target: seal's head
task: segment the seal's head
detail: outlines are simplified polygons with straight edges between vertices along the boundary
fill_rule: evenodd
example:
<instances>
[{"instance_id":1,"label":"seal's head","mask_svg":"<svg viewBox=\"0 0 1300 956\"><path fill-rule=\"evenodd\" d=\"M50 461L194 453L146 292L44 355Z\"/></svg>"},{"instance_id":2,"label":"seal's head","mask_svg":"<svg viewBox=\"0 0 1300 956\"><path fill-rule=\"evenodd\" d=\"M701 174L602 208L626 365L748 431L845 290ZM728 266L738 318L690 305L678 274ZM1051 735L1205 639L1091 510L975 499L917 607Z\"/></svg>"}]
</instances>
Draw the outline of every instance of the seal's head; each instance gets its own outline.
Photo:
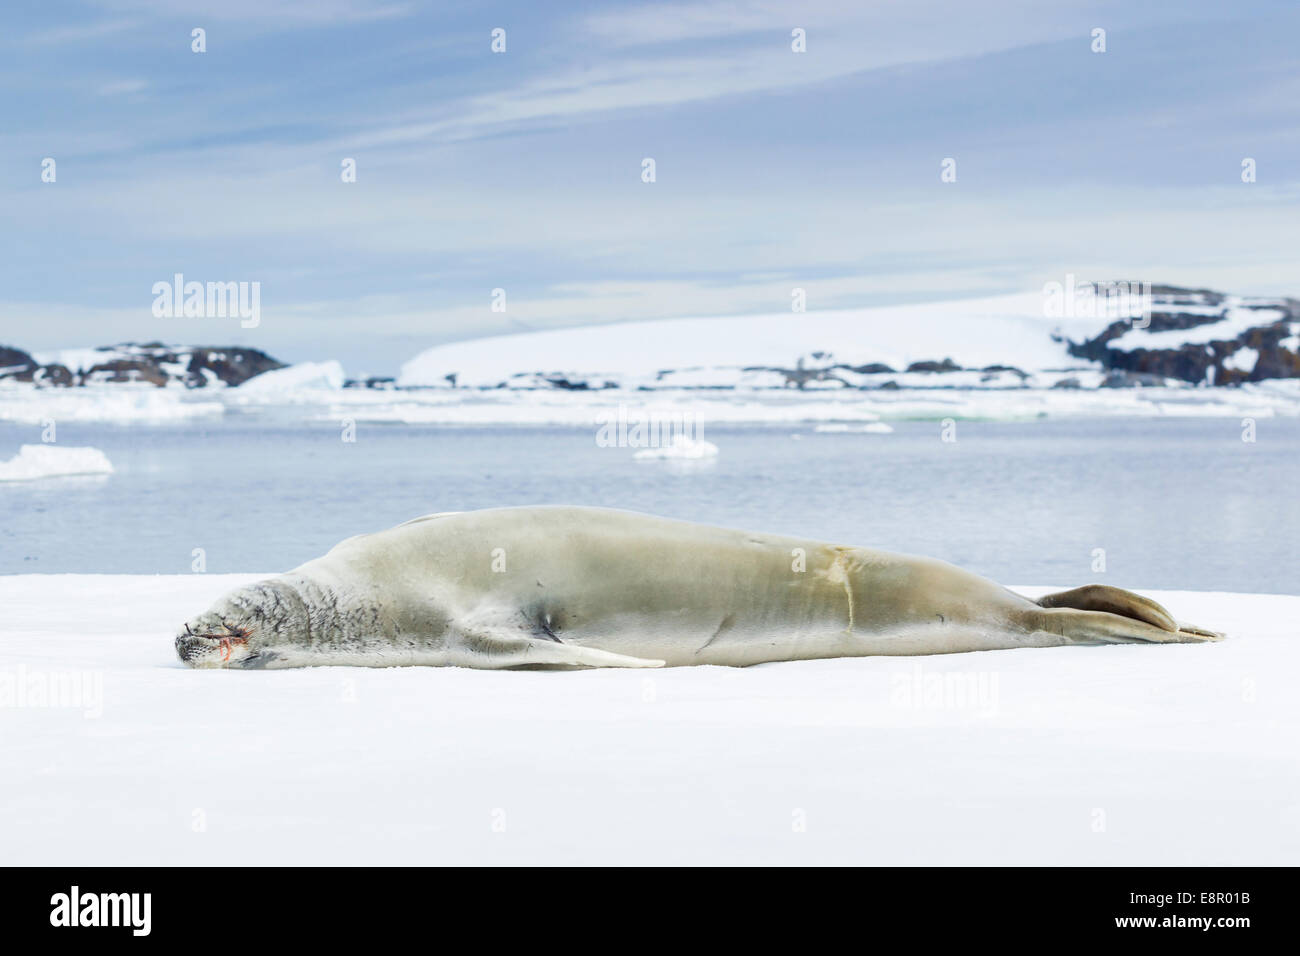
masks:
<instances>
[{"instance_id":1,"label":"seal's head","mask_svg":"<svg viewBox=\"0 0 1300 956\"><path fill-rule=\"evenodd\" d=\"M209 610L184 624L176 635L175 646L180 660L191 667L206 668L262 668L284 662L289 651L309 641L306 607L294 588L282 581L268 580L236 590L222 598Z\"/></svg>"}]
</instances>

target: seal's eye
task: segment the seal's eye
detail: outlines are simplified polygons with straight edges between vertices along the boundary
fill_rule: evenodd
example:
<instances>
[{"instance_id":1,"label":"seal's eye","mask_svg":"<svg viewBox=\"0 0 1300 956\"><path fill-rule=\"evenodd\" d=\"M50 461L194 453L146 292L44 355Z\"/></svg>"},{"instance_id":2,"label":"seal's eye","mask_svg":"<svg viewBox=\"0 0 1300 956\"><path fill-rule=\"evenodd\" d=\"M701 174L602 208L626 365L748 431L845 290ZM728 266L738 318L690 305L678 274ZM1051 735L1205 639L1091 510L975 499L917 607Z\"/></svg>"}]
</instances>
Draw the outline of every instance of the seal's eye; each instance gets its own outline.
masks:
<instances>
[{"instance_id":1,"label":"seal's eye","mask_svg":"<svg viewBox=\"0 0 1300 956\"><path fill-rule=\"evenodd\" d=\"M216 633L199 632L195 633L188 624L184 624L186 636L220 641L223 645L235 644L237 645L246 643L253 633L252 628L239 628L221 619L221 625L224 630Z\"/></svg>"},{"instance_id":2,"label":"seal's eye","mask_svg":"<svg viewBox=\"0 0 1300 956\"><path fill-rule=\"evenodd\" d=\"M217 638L233 640L237 643L245 642L252 635L252 630L238 627L230 624L223 619L220 623L225 630L225 634L207 635Z\"/></svg>"}]
</instances>

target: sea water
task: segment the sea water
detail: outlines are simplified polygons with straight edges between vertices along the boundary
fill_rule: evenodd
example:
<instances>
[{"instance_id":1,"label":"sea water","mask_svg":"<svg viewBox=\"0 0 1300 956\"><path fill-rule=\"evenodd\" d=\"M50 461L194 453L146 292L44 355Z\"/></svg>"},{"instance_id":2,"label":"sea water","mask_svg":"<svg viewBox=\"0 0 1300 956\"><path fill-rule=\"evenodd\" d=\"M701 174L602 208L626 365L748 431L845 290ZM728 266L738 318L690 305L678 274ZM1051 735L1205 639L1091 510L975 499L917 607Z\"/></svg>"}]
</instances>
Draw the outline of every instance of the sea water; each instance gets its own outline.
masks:
<instances>
[{"instance_id":1,"label":"sea water","mask_svg":"<svg viewBox=\"0 0 1300 956\"><path fill-rule=\"evenodd\" d=\"M424 513L531 504L577 504L630 509L694 521L930 555L1007 583L1300 593L1300 419L1261 419L1253 441L1243 441L1241 421L1229 418L1121 418L996 422L895 422L893 434L829 433L794 424L710 427L703 437L720 448L716 459L637 461L634 447L600 447L594 428L357 424L352 435L334 423L282 422L229 416L177 425L59 424L59 445L101 448L115 467L111 475L0 483L0 573L114 572L127 573L280 572L319 555L347 536L382 529ZM0 424L0 460L40 437L32 426Z\"/></svg>"}]
</instances>

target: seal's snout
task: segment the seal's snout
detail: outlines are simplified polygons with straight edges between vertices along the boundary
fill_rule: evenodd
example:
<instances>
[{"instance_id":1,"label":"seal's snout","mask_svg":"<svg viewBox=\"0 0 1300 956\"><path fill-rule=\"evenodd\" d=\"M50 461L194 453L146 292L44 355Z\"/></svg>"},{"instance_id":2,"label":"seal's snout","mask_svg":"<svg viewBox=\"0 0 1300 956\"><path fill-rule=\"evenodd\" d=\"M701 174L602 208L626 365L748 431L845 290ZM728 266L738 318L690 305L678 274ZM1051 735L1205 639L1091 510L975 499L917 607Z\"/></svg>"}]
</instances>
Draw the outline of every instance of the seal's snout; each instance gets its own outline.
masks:
<instances>
[{"instance_id":1,"label":"seal's snout","mask_svg":"<svg viewBox=\"0 0 1300 956\"><path fill-rule=\"evenodd\" d=\"M187 630L177 635L174 644L179 659L185 664L192 667L219 666L216 662L208 661L211 656L209 643L202 638L188 631L188 625Z\"/></svg>"},{"instance_id":2,"label":"seal's snout","mask_svg":"<svg viewBox=\"0 0 1300 956\"><path fill-rule=\"evenodd\" d=\"M189 667L255 669L284 666L284 650L301 634L310 635L305 612L295 618L295 611L303 607L303 602L291 585L277 580L267 580L240 588L225 595L206 611L181 626L173 638L178 658ZM304 626L296 625L300 618Z\"/></svg>"},{"instance_id":3,"label":"seal's snout","mask_svg":"<svg viewBox=\"0 0 1300 956\"><path fill-rule=\"evenodd\" d=\"M241 666L255 657L248 647L251 631L232 623L220 616L205 615L194 621L185 624L175 638L174 645L180 661L192 667L218 667Z\"/></svg>"}]
</instances>

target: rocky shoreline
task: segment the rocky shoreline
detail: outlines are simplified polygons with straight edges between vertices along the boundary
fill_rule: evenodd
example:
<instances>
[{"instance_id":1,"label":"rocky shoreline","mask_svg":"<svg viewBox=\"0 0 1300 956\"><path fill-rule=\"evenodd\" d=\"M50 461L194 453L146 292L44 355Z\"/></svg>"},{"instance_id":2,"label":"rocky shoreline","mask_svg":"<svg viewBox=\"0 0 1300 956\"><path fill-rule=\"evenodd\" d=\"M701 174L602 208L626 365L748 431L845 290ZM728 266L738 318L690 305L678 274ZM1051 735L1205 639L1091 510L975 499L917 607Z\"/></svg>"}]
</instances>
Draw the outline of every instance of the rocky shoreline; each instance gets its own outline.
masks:
<instances>
[{"instance_id":1,"label":"rocky shoreline","mask_svg":"<svg viewBox=\"0 0 1300 956\"><path fill-rule=\"evenodd\" d=\"M24 350L0 344L0 379L46 387L74 387L96 384L146 383L161 387L175 384L190 388L202 388L214 385L237 386L262 373L288 367L260 350L234 347L169 346L157 342L102 347L85 351L83 360L75 363L57 362L42 363Z\"/></svg>"},{"instance_id":2,"label":"rocky shoreline","mask_svg":"<svg viewBox=\"0 0 1300 956\"><path fill-rule=\"evenodd\" d=\"M1222 387L1267 380L1300 378L1300 300L1289 298L1244 298L1202 289L1156 286L1151 291L1152 308L1140 322L1130 318L1094 322L1094 335L1070 337L1057 329L1050 338L1061 347L1061 367L1029 370L1011 363L963 367L936 346L934 358L910 362L899 368L880 362L857 364L838 360L832 351L807 351L786 363L703 366L684 348L681 368L666 368L634 386L603 373L583 373L581 348L576 347L562 359L575 365L564 371L511 369L498 378L468 382L453 371L432 382L404 386L385 376L343 381L344 388L384 389L417 388L595 391L613 388L726 390L738 388L770 389L1029 388L1114 388L1200 385ZM30 383L38 387L72 388L95 384L143 383L187 388L237 387L257 376L290 367L261 350L238 347L177 346L154 342L61 352L62 361L44 361L15 346L0 345L0 382ZM499 362L505 370L513 360L504 354Z\"/></svg>"}]
</instances>

